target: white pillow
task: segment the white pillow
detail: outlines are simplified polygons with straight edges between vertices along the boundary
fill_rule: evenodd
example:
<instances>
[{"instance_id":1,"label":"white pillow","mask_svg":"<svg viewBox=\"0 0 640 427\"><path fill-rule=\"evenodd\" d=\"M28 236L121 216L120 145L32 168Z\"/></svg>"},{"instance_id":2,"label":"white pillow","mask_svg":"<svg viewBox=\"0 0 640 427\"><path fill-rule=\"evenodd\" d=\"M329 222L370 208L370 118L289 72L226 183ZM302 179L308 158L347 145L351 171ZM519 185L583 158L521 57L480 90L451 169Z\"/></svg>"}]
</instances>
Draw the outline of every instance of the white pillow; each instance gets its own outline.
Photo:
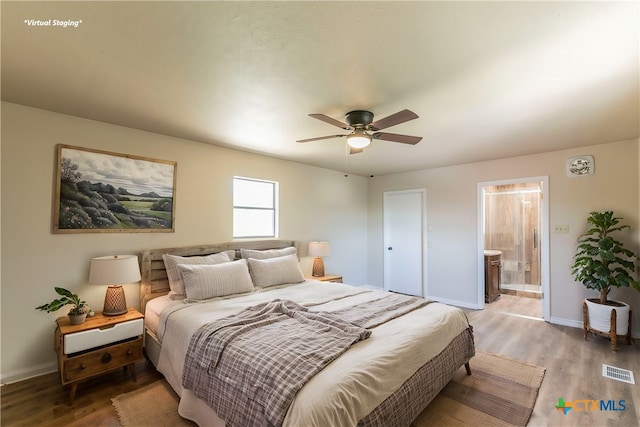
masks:
<instances>
[{"instance_id":1,"label":"white pillow","mask_svg":"<svg viewBox=\"0 0 640 427\"><path fill-rule=\"evenodd\" d=\"M296 254L289 255L266 259L259 259L249 258L248 260L251 277L252 277L254 286L265 287L288 283L299 283L304 281L304 276L300 268Z\"/></svg>"},{"instance_id":2,"label":"white pillow","mask_svg":"<svg viewBox=\"0 0 640 427\"><path fill-rule=\"evenodd\" d=\"M246 260L239 260L215 265L191 265L179 264L177 268L181 275L183 281L187 300L202 300L229 295L253 291L253 287Z\"/></svg>"},{"instance_id":3,"label":"white pillow","mask_svg":"<svg viewBox=\"0 0 640 427\"><path fill-rule=\"evenodd\" d=\"M244 249L240 249L241 258L245 259L249 258L260 259L267 259L284 256L292 254L297 254L297 249L294 247L288 247L281 249L260 250Z\"/></svg>"},{"instance_id":4,"label":"white pillow","mask_svg":"<svg viewBox=\"0 0 640 427\"><path fill-rule=\"evenodd\" d=\"M163 254L163 259L171 291L169 296L183 296L185 292L181 276L177 269L177 264L200 265L213 265L228 262L234 259L235 255L235 251L226 251L205 256L199 256L185 257L167 254Z\"/></svg>"}]
</instances>

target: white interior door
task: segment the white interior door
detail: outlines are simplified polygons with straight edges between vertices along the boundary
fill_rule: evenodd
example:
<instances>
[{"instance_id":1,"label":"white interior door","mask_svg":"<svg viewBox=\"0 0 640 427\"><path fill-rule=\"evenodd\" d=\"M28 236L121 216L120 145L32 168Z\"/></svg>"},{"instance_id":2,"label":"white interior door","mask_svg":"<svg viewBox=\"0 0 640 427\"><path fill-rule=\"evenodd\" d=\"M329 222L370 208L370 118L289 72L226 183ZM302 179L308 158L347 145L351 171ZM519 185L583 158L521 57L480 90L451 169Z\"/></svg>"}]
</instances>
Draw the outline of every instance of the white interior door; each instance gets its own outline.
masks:
<instances>
[{"instance_id":1,"label":"white interior door","mask_svg":"<svg viewBox=\"0 0 640 427\"><path fill-rule=\"evenodd\" d=\"M390 192L384 192L383 224L384 230L384 289L401 293L419 296L424 296L424 278L423 249L426 212L426 189L411 190Z\"/></svg>"}]
</instances>

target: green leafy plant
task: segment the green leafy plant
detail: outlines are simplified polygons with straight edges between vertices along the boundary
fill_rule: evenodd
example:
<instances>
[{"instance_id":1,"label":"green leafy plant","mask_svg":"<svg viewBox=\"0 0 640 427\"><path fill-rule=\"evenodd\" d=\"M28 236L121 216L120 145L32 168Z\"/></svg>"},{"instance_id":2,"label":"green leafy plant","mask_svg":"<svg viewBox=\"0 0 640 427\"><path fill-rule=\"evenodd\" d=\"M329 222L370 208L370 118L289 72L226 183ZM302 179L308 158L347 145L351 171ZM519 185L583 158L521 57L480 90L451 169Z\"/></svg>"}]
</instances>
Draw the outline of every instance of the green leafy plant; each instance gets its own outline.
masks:
<instances>
[{"instance_id":1,"label":"green leafy plant","mask_svg":"<svg viewBox=\"0 0 640 427\"><path fill-rule=\"evenodd\" d=\"M621 218L614 217L613 211L591 212L587 220L591 224L591 228L578 239L577 250L572 268L572 273L577 281L581 282L586 288L600 291L599 304L607 304L607 297L612 287L632 287L640 292L640 284L634 278L637 257L631 250L624 248L622 243L611 236L611 233L629 228L629 225L619 225Z\"/></svg>"},{"instance_id":2,"label":"green leafy plant","mask_svg":"<svg viewBox=\"0 0 640 427\"><path fill-rule=\"evenodd\" d=\"M64 306L69 304L73 305L72 309L69 312L70 315L80 315L85 313L86 302L81 300L78 295L71 292L66 289L58 287L54 287L57 294L61 296L60 298L56 299L49 303L36 307L36 309L48 312L52 312L56 311Z\"/></svg>"}]
</instances>

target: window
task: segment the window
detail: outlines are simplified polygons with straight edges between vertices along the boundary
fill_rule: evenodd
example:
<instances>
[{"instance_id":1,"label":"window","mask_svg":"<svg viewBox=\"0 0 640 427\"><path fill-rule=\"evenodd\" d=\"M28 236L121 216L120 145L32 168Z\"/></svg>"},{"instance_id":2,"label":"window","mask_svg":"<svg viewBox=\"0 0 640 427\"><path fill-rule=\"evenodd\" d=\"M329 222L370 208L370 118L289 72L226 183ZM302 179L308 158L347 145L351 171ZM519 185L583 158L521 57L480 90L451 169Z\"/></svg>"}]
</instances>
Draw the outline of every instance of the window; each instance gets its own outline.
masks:
<instances>
[{"instance_id":1,"label":"window","mask_svg":"<svg viewBox=\"0 0 640 427\"><path fill-rule=\"evenodd\" d=\"M240 177L234 177L233 182L233 238L277 237L277 225L278 221L277 212L278 186L278 182L260 180Z\"/></svg>"}]
</instances>

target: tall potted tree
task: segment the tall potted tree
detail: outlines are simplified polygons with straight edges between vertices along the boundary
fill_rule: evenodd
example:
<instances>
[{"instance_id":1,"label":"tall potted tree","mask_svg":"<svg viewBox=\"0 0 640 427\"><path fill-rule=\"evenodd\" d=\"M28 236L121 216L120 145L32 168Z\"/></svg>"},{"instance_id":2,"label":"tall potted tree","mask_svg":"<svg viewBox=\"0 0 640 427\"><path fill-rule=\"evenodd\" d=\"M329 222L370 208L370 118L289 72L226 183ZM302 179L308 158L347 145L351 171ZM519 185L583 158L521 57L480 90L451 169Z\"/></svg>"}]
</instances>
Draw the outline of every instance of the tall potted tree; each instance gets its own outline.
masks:
<instances>
[{"instance_id":1,"label":"tall potted tree","mask_svg":"<svg viewBox=\"0 0 640 427\"><path fill-rule=\"evenodd\" d=\"M615 348L615 336L620 335L626 335L629 341L630 335L630 306L624 302L607 299L612 287L631 287L640 292L640 284L634 279L637 257L633 251L623 247L623 243L615 239L611 234L631 227L627 225L619 225L621 218L615 217L612 211L603 212L591 212L587 220L591 226L589 230L578 239L577 248L572 269L575 279L583 284L586 288L595 290L599 292L599 298L587 298L584 302L585 340L589 331L612 337L612 348ZM612 318L617 321L612 326ZM612 317L612 310L616 311Z\"/></svg>"}]
</instances>

